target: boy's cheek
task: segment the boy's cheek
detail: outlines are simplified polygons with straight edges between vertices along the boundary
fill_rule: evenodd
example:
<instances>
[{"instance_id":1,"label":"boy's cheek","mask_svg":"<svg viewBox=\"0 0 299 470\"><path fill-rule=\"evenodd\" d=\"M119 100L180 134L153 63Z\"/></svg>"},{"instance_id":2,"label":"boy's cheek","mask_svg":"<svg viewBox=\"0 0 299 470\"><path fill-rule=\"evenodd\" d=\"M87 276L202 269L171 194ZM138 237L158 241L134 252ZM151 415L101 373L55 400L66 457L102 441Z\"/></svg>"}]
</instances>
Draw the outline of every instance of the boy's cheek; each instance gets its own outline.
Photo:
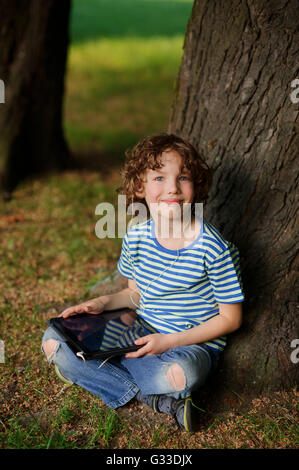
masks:
<instances>
[{"instance_id":1,"label":"boy's cheek","mask_svg":"<svg viewBox=\"0 0 299 470\"><path fill-rule=\"evenodd\" d=\"M150 202L156 202L156 204L159 200L160 195L161 197L161 191L155 190L154 189L152 190L147 192L146 195L146 199Z\"/></svg>"}]
</instances>

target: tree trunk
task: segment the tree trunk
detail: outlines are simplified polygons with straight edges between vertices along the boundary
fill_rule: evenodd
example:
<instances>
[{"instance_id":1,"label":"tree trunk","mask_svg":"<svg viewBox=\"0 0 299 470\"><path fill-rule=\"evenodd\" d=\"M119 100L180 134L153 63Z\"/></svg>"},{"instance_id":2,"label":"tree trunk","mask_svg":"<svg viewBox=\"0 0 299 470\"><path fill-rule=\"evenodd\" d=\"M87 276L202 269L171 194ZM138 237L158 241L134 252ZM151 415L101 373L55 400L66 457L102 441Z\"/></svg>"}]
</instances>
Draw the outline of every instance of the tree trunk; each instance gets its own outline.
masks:
<instances>
[{"instance_id":1,"label":"tree trunk","mask_svg":"<svg viewBox=\"0 0 299 470\"><path fill-rule=\"evenodd\" d=\"M296 258L297 198L296 193L298 172L296 162L298 150L298 100L291 85L298 76L298 1L226 0L196 0L187 28L184 46L184 54L177 82L168 131L190 140L206 157L208 164L215 170L212 190L204 211L204 217L221 231L226 239L233 241L240 250L242 274L245 289L244 318L241 330L229 336L229 343L221 365L218 382L232 390L256 394L293 387L298 381L298 358L293 340L299 338L296 311L297 294L296 283Z\"/></svg>"},{"instance_id":2,"label":"tree trunk","mask_svg":"<svg viewBox=\"0 0 299 470\"><path fill-rule=\"evenodd\" d=\"M11 191L25 177L34 173L65 168L69 160L69 155L62 128L62 102L64 87L64 78L68 41L68 26L70 7L70 0L59 2L55 0L0 0L1 21L0 30L0 78L5 84L5 103L0 105L0 185L2 190Z\"/></svg>"}]
</instances>

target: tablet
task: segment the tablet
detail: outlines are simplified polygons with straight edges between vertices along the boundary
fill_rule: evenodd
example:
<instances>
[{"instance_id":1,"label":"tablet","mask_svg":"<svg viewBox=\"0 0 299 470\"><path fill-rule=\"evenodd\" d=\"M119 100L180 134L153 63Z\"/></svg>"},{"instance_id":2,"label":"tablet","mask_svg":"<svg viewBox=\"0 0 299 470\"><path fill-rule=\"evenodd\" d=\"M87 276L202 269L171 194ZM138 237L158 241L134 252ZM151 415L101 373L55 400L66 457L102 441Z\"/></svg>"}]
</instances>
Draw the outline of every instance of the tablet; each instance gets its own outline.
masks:
<instances>
[{"instance_id":1,"label":"tablet","mask_svg":"<svg viewBox=\"0 0 299 470\"><path fill-rule=\"evenodd\" d=\"M99 314L76 314L66 318L60 317L53 318L47 321L50 326L54 328L57 333L63 337L72 351L79 357L84 360L97 359L123 355L129 352L138 350L141 346L134 345L134 342L137 338L152 333L146 327L145 322L138 319L134 311L125 308L103 312Z\"/></svg>"}]
</instances>

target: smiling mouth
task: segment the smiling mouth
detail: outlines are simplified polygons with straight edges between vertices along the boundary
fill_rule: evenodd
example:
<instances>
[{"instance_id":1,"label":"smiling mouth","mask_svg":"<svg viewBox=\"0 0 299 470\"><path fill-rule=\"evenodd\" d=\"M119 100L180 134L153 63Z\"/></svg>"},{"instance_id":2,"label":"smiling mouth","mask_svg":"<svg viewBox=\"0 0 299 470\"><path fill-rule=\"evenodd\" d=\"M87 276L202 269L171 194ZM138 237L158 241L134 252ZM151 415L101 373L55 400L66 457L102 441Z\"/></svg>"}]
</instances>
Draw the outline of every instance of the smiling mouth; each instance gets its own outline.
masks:
<instances>
[{"instance_id":1,"label":"smiling mouth","mask_svg":"<svg viewBox=\"0 0 299 470\"><path fill-rule=\"evenodd\" d=\"M160 201L163 202L167 204L180 204L182 201L174 199L172 200L164 200Z\"/></svg>"}]
</instances>

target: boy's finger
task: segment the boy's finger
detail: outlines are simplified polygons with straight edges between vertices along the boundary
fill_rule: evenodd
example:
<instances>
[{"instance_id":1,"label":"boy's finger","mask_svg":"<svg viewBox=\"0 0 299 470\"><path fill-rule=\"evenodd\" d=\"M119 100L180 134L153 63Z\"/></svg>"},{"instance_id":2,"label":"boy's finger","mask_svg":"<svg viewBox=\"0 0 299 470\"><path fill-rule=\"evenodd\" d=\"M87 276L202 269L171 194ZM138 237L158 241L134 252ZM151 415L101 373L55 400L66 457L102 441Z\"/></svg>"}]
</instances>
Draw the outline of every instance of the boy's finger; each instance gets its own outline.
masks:
<instances>
[{"instance_id":1,"label":"boy's finger","mask_svg":"<svg viewBox=\"0 0 299 470\"><path fill-rule=\"evenodd\" d=\"M59 316L59 317L63 317L66 318L72 315L72 314L88 312L89 313L99 313L94 308L92 304L87 304L83 305L80 305L72 307L70 307L64 310Z\"/></svg>"},{"instance_id":2,"label":"boy's finger","mask_svg":"<svg viewBox=\"0 0 299 470\"><path fill-rule=\"evenodd\" d=\"M137 358L142 356L146 354L147 350L147 347L145 346L141 348L134 352L128 353L125 356L125 357L130 358Z\"/></svg>"},{"instance_id":3,"label":"boy's finger","mask_svg":"<svg viewBox=\"0 0 299 470\"><path fill-rule=\"evenodd\" d=\"M64 317L65 319L68 315L69 317L70 311L69 307L68 309L64 310L59 316L60 317Z\"/></svg>"},{"instance_id":4,"label":"boy's finger","mask_svg":"<svg viewBox=\"0 0 299 470\"><path fill-rule=\"evenodd\" d=\"M143 336L145 337L141 337L136 340L135 339L135 344L138 345L140 345L148 343L149 339L149 337L147 336Z\"/></svg>"},{"instance_id":5,"label":"boy's finger","mask_svg":"<svg viewBox=\"0 0 299 470\"><path fill-rule=\"evenodd\" d=\"M71 307L62 312L59 316L61 316L65 318L69 317L70 316L75 313L82 313L83 310L81 310L77 307Z\"/></svg>"}]
</instances>

